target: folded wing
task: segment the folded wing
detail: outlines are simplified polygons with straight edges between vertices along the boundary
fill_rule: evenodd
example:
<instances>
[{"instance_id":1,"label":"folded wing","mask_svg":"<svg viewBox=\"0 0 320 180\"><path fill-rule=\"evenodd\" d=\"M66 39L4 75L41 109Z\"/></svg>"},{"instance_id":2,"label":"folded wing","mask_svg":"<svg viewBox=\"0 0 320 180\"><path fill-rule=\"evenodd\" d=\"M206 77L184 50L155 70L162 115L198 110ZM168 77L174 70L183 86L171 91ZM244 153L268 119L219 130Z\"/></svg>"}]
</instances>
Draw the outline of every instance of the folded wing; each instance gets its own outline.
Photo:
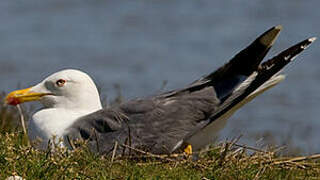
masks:
<instances>
[{"instance_id":1,"label":"folded wing","mask_svg":"<svg viewBox=\"0 0 320 180\"><path fill-rule=\"evenodd\" d=\"M313 42L314 38L308 39L282 52L273 58L261 64L261 62L275 41L281 29L281 26L277 26L270 29L259 37L251 44L235 56L226 64L212 73L196 81L184 88L177 90L164 93L156 96L140 99L132 100L115 107L107 108L81 118L76 121L68 130L65 136L65 141L71 148L73 139L85 139L92 151L107 154L113 150L116 141L120 144L124 144L158 154L169 153L182 149L189 144L198 149L211 142L212 136L216 134L224 125L226 120L239 108L261 93L283 80L284 76L279 74L283 67L293 60L296 56ZM130 153L130 149L125 148L124 146L118 146L117 151L123 153Z\"/></svg>"}]
</instances>

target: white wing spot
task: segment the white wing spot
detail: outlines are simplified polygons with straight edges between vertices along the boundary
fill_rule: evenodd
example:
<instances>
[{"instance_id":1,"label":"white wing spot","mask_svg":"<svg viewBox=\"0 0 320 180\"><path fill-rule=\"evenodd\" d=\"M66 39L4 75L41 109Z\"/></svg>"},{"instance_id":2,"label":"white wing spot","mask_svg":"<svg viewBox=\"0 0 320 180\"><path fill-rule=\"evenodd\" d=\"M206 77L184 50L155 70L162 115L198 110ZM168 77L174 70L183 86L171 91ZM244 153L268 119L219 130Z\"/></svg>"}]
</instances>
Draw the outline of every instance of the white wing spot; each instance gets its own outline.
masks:
<instances>
[{"instance_id":1,"label":"white wing spot","mask_svg":"<svg viewBox=\"0 0 320 180\"><path fill-rule=\"evenodd\" d=\"M285 56L284 59L286 61L290 60L291 56L292 55L287 55L289 56Z\"/></svg>"},{"instance_id":2,"label":"white wing spot","mask_svg":"<svg viewBox=\"0 0 320 180\"><path fill-rule=\"evenodd\" d=\"M169 105L177 101L173 100L170 100L165 102L164 101L163 105Z\"/></svg>"},{"instance_id":3,"label":"white wing spot","mask_svg":"<svg viewBox=\"0 0 320 180\"><path fill-rule=\"evenodd\" d=\"M307 45L301 45L300 48L305 49L309 46Z\"/></svg>"}]
</instances>

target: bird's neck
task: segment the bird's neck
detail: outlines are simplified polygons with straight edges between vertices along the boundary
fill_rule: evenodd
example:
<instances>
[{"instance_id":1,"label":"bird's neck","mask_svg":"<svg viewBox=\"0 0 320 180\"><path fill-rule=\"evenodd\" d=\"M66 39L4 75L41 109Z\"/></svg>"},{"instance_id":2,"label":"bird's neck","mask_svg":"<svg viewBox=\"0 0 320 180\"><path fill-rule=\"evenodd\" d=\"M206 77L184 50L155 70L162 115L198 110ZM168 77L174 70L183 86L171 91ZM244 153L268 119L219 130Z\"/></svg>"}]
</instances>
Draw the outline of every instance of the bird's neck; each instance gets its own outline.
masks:
<instances>
[{"instance_id":1,"label":"bird's neck","mask_svg":"<svg viewBox=\"0 0 320 180\"><path fill-rule=\"evenodd\" d=\"M48 141L54 138L54 142L59 142L64 134L66 129L72 125L78 118L96 111L97 109L86 110L80 109L76 109L54 108L45 108L35 113L32 118L29 122L28 134L31 141L34 141L40 139L41 141L37 147L41 149L46 149Z\"/></svg>"}]
</instances>

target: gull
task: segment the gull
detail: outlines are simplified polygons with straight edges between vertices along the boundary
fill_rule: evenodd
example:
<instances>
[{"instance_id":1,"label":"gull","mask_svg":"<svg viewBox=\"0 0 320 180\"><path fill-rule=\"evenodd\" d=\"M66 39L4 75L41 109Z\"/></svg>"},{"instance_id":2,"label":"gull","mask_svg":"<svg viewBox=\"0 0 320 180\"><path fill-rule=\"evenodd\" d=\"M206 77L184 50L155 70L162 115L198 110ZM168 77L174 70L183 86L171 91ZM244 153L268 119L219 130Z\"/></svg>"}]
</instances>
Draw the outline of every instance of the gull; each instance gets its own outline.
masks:
<instances>
[{"instance_id":1,"label":"gull","mask_svg":"<svg viewBox=\"0 0 320 180\"><path fill-rule=\"evenodd\" d=\"M34 113L28 124L28 135L30 140L36 148L46 149L50 141L71 149L75 148L74 142L81 140L85 141L91 151L101 154L109 154L114 151L129 154L128 146L156 154L168 154L178 152L185 152L189 154L204 147L209 144L217 134L225 125L228 118L238 109L263 92L281 82L285 77L281 72L283 68L312 43L317 38L309 38L283 51L269 60L261 62L274 43L283 27L279 25L270 29L261 35L248 46L238 53L227 63L213 72L206 75L182 88L143 98L138 98L110 107L102 107L98 91L95 84L88 74L74 69L67 69L54 73L35 86L26 89L14 91L8 94L5 100L7 104L14 105L30 101L40 101L44 108ZM116 144L126 145L115 148Z\"/></svg>"}]
</instances>

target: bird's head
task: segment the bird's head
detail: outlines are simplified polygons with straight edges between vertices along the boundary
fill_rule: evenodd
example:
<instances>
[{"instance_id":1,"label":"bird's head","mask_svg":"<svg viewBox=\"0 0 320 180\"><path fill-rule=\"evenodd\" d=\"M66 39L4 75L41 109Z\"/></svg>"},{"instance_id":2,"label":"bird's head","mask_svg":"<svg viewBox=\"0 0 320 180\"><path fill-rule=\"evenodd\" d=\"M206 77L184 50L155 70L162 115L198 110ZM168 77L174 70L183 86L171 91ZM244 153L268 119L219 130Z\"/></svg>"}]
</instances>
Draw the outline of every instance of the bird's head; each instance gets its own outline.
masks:
<instances>
[{"instance_id":1,"label":"bird's head","mask_svg":"<svg viewBox=\"0 0 320 180\"><path fill-rule=\"evenodd\" d=\"M97 89L92 79L85 73L78 70L71 69L67 69L55 73L51 75L38 84L32 87L26 89L18 90L12 92L8 94L5 100L7 104L11 105L15 105L26 102L33 101L40 101L44 106L49 108L52 107L72 108L95 109L101 109L100 97Z\"/></svg>"}]
</instances>

